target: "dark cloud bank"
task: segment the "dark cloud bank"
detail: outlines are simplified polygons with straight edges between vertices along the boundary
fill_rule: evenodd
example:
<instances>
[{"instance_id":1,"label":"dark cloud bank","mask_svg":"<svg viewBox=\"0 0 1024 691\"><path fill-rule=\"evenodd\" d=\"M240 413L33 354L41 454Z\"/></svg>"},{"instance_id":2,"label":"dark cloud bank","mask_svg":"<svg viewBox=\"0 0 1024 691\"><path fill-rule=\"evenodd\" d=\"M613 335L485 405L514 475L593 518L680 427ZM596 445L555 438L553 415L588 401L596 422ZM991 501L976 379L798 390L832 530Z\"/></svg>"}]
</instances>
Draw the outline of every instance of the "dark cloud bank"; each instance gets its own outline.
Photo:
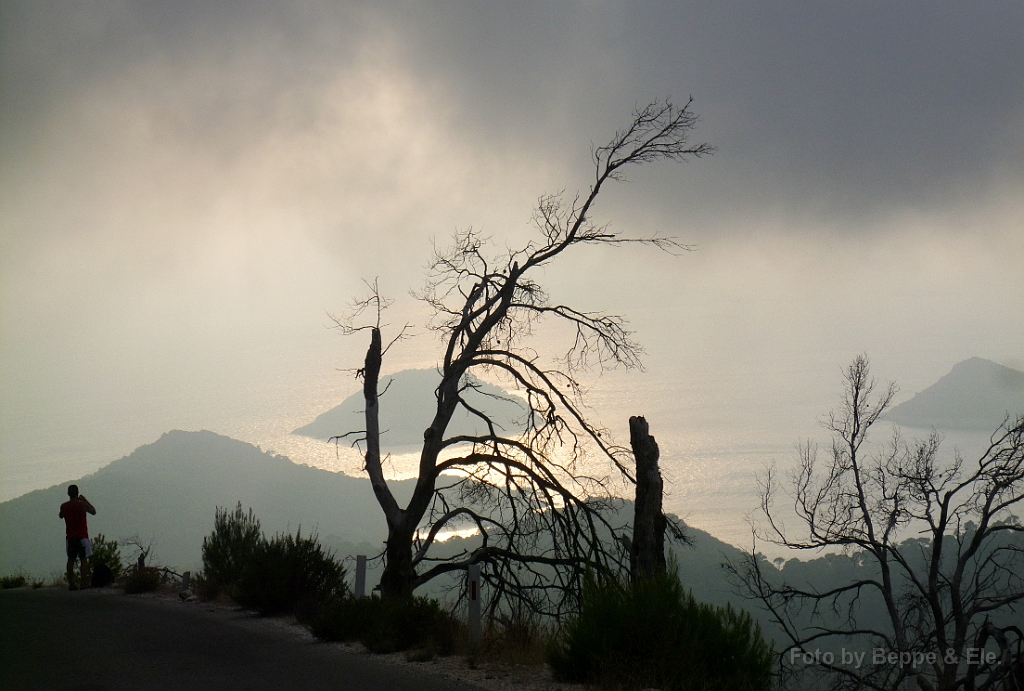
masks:
<instances>
[{"instance_id":1,"label":"dark cloud bank","mask_svg":"<svg viewBox=\"0 0 1024 691\"><path fill-rule=\"evenodd\" d=\"M7 2L3 9L3 149L12 154L39 133L33 128L75 91L126 75L141 64L160 62L182 66L197 60L235 72L247 82L231 92L205 97L200 127L222 137L243 112L256 111L283 91L315 87L336 69L358 58L360 47L384 40L398 41L408 66L481 147L520 145L553 156L579 157L580 147L620 124L632 103L670 94L679 100L692 93L703 119L700 135L719 146L718 158L705 166L693 192L675 191L688 208L766 205L857 216L893 207L931 207L961 204L1006 176L1019 177L1024 145L1024 7L1018 2L963 3L815 2L756 3L580 2L479 3L475 2L391 3L213 3L101 2L77 4Z\"/></svg>"}]
</instances>

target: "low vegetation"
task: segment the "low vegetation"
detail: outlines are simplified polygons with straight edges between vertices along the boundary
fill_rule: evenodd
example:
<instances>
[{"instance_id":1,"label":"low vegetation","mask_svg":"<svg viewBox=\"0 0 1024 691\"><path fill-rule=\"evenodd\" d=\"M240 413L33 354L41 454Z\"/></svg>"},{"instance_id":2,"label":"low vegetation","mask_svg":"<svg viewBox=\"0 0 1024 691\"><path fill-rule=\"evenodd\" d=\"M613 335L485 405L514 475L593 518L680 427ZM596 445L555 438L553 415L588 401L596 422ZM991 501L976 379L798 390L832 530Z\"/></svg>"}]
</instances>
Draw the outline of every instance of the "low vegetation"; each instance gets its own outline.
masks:
<instances>
[{"instance_id":1,"label":"low vegetation","mask_svg":"<svg viewBox=\"0 0 1024 691\"><path fill-rule=\"evenodd\" d=\"M419 659L429 659L436 655L451 655L454 651L463 626L434 600L417 597L406 600L385 600L376 596L357 599L347 595L334 599L318 609L309 621L312 633L318 637L334 641L360 641L369 651L380 654L415 649Z\"/></svg>"},{"instance_id":2,"label":"low vegetation","mask_svg":"<svg viewBox=\"0 0 1024 691\"><path fill-rule=\"evenodd\" d=\"M215 599L222 589L229 589L241 582L244 572L249 569L254 559L254 555L260 544L264 540L259 521L250 509L248 513L243 513L240 502L233 512L220 508L216 510L213 532L203 540L202 548L203 572L201 582L208 597Z\"/></svg>"},{"instance_id":3,"label":"low vegetation","mask_svg":"<svg viewBox=\"0 0 1024 691\"><path fill-rule=\"evenodd\" d=\"M136 567L130 569L122 580L124 591L128 594L137 594L157 591L166 580L164 572L154 567Z\"/></svg>"},{"instance_id":4,"label":"low vegetation","mask_svg":"<svg viewBox=\"0 0 1024 691\"><path fill-rule=\"evenodd\" d=\"M506 664L530 666L543 666L546 662L552 635L556 631L553 620L540 616L521 603L507 611L496 614L495 619L485 628L479 649L474 652L474 657Z\"/></svg>"},{"instance_id":5,"label":"low vegetation","mask_svg":"<svg viewBox=\"0 0 1024 691\"><path fill-rule=\"evenodd\" d=\"M556 634L549 648L548 661L557 680L595 684L602 688L631 689L655 688L678 691L759 691L771 688L773 649L764 639L758 626L748 614L698 603L685 591L676 574L665 574L630 586L613 581L598 585L592 577L585 581L581 611Z\"/></svg>"},{"instance_id":6,"label":"low vegetation","mask_svg":"<svg viewBox=\"0 0 1024 691\"><path fill-rule=\"evenodd\" d=\"M454 649L458 625L436 601L420 598L398 601L353 597L345 582L345 570L333 555L323 549L316 536L280 535L268 538L262 533L260 523L251 510L244 512L239 503L234 510L217 509L214 530L203 542L203 572L197 579L197 588L205 598L215 598L224 594L243 606L252 608L265 615L292 614L309 625L314 634L327 640L360 641L372 652L387 653L415 648L428 657L438 654L450 654Z\"/></svg>"},{"instance_id":7,"label":"low vegetation","mask_svg":"<svg viewBox=\"0 0 1024 691\"><path fill-rule=\"evenodd\" d=\"M28 585L28 580L23 574L17 574L8 576L0 577L0 589L11 589L25 587Z\"/></svg>"},{"instance_id":8,"label":"low vegetation","mask_svg":"<svg viewBox=\"0 0 1024 691\"><path fill-rule=\"evenodd\" d=\"M494 623L488 628L481 646L470 651L466 643L466 626L434 600L416 597L400 599L355 598L344 583L345 569L318 544L316 536L278 535L269 539L261 533L259 520L239 505L233 510L217 509L214 531L203 542L204 571L196 581L203 597L227 596L264 614L292 613L320 639L362 643L373 653L408 651L409 660L425 660L459 651L472 652L471 663L482 659L529 664L549 663L557 679L619 689L656 688L681 691L761 691L771 687L773 650L748 614L697 603L674 575L663 575L634 586L611 582L599 586L592 578L585 582L581 613L557 631L527 611Z\"/></svg>"},{"instance_id":9,"label":"low vegetation","mask_svg":"<svg viewBox=\"0 0 1024 691\"><path fill-rule=\"evenodd\" d=\"M259 521L251 512L243 513L240 503L234 511L217 509L214 532L203 541L203 559L204 571L200 582L207 597L214 597L222 591L243 606L252 608L265 615L292 613L308 619L325 603L347 597L345 570L332 554L323 549L315 534L303 538L300 531L294 536L287 534L267 538L262 534Z\"/></svg>"},{"instance_id":10,"label":"low vegetation","mask_svg":"<svg viewBox=\"0 0 1024 691\"><path fill-rule=\"evenodd\" d=\"M125 571L125 566L120 551L118 541L110 540L101 533L94 536L91 541L93 553L89 560L91 569L95 570L100 564L109 569L112 577L115 581L121 578Z\"/></svg>"},{"instance_id":11,"label":"low vegetation","mask_svg":"<svg viewBox=\"0 0 1024 691\"><path fill-rule=\"evenodd\" d=\"M40 589L47 585L44 579L33 576L27 576L20 572L16 574L0 577L0 590L30 587L33 589ZM55 574L51 579L52 584L60 583L62 578L64 578L63 574Z\"/></svg>"},{"instance_id":12,"label":"low vegetation","mask_svg":"<svg viewBox=\"0 0 1024 691\"><path fill-rule=\"evenodd\" d=\"M149 547L143 548L138 538L129 538L121 542L107 538L102 534L96 534L91 541L93 552L89 559L93 587L117 584L128 594L136 594L154 592L170 582L169 570L149 566L127 565L120 551L120 546L137 547L144 555L149 553ZM107 574L103 575L103 570L109 570Z\"/></svg>"}]
</instances>

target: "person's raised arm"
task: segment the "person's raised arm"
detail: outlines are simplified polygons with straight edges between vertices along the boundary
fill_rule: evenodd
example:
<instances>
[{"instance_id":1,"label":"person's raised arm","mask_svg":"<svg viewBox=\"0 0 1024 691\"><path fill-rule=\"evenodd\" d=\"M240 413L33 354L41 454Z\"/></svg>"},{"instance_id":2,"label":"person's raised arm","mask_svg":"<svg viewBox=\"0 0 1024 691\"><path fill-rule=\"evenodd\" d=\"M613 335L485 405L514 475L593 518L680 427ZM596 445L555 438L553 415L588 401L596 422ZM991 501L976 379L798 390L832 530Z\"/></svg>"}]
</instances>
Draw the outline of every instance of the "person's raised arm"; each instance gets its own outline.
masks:
<instances>
[{"instance_id":1,"label":"person's raised arm","mask_svg":"<svg viewBox=\"0 0 1024 691\"><path fill-rule=\"evenodd\" d=\"M93 515L96 515L96 510L86 498L82 495L80 495L80 499L83 503L87 512Z\"/></svg>"}]
</instances>

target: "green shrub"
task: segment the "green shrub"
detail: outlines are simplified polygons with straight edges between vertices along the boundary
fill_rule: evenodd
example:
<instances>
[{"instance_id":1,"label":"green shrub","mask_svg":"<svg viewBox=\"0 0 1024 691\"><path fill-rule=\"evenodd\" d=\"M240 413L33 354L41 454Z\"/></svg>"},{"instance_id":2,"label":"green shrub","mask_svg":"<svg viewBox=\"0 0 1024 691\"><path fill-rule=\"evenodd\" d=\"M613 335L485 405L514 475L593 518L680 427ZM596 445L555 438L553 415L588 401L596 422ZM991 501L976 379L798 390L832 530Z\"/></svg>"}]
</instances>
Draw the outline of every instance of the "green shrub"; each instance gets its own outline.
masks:
<instances>
[{"instance_id":1,"label":"green shrub","mask_svg":"<svg viewBox=\"0 0 1024 691\"><path fill-rule=\"evenodd\" d=\"M371 652L380 653L407 650L414 647L436 647L438 654L448 654L454 646L454 637L449 614L434 600L418 597L407 600L381 600L381 616L360 639Z\"/></svg>"},{"instance_id":2,"label":"green shrub","mask_svg":"<svg viewBox=\"0 0 1024 691\"><path fill-rule=\"evenodd\" d=\"M278 535L270 540L261 539L247 562L242 567L240 576L231 591L234 598L243 606L255 608L263 615L294 613L305 619L323 602L344 596L347 591L344 568L329 552L325 552L315 535L304 538L298 532L294 537L290 535Z\"/></svg>"},{"instance_id":3,"label":"green shrub","mask_svg":"<svg viewBox=\"0 0 1024 691\"><path fill-rule=\"evenodd\" d=\"M0 589L10 589L24 587L29 584L27 578L22 574L0 577Z\"/></svg>"},{"instance_id":4,"label":"green shrub","mask_svg":"<svg viewBox=\"0 0 1024 691\"><path fill-rule=\"evenodd\" d=\"M191 577L191 588L198 597L204 600L216 600L221 591L219 586L210 580L203 571L195 572Z\"/></svg>"},{"instance_id":5,"label":"green shrub","mask_svg":"<svg viewBox=\"0 0 1024 691\"><path fill-rule=\"evenodd\" d=\"M748 614L697 603L684 589L675 574L666 574L651 580L631 585L623 585L615 582L599 585L590 577L585 582L580 615L560 630L549 647L548 660L556 679L564 681L594 683L604 687L625 688L655 687L675 691L753 691L771 688L773 650L762 636L759 628Z\"/></svg>"},{"instance_id":6,"label":"green shrub","mask_svg":"<svg viewBox=\"0 0 1024 691\"><path fill-rule=\"evenodd\" d=\"M372 627L379 618L382 607L380 597L374 596L367 598L341 597L325 601L309 618L308 623L313 634L319 638L330 641L357 641Z\"/></svg>"},{"instance_id":7,"label":"green shrub","mask_svg":"<svg viewBox=\"0 0 1024 691\"><path fill-rule=\"evenodd\" d=\"M346 596L325 602L309 620L312 634L327 640L360 641L373 653L388 653L416 648L427 650L430 654L448 655L453 652L458 625L437 601L419 597L406 600L383 600L377 596L359 599Z\"/></svg>"},{"instance_id":8,"label":"green shrub","mask_svg":"<svg viewBox=\"0 0 1024 691\"><path fill-rule=\"evenodd\" d=\"M211 590L213 598L220 588L238 583L242 579L243 571L252 561L256 552L263 540L259 521L250 509L248 514L243 513L240 501L233 512L217 507L215 515L214 531L208 537L204 538L202 548L203 570L206 587Z\"/></svg>"},{"instance_id":9,"label":"green shrub","mask_svg":"<svg viewBox=\"0 0 1024 691\"><path fill-rule=\"evenodd\" d=\"M124 584L125 593L132 594L146 593L156 591L164 580L161 571L153 567L145 567L141 568L135 567L129 571Z\"/></svg>"},{"instance_id":10,"label":"green shrub","mask_svg":"<svg viewBox=\"0 0 1024 691\"><path fill-rule=\"evenodd\" d=\"M525 606L515 603L511 609L501 613L485 627L479 653L482 658L493 659L506 663L542 667L546 661L546 653L552 629L544 619Z\"/></svg>"},{"instance_id":11,"label":"green shrub","mask_svg":"<svg viewBox=\"0 0 1024 691\"><path fill-rule=\"evenodd\" d=\"M316 534L303 538L300 531L293 535L278 535L268 541L262 534L259 521L250 509L246 515L238 503L234 511L218 508L216 512L214 530L202 543L203 571L197 584L206 598L214 598L222 590L243 606L253 608L265 615L294 613L308 619L322 602L343 597L347 591L344 567L319 544Z\"/></svg>"},{"instance_id":12,"label":"green shrub","mask_svg":"<svg viewBox=\"0 0 1024 691\"><path fill-rule=\"evenodd\" d=\"M89 560L90 564L92 568L99 564L103 564L109 568L114 578L116 579L120 578L124 571L124 565L119 550L118 542L109 540L102 534L98 534L93 537L91 541L93 553Z\"/></svg>"}]
</instances>

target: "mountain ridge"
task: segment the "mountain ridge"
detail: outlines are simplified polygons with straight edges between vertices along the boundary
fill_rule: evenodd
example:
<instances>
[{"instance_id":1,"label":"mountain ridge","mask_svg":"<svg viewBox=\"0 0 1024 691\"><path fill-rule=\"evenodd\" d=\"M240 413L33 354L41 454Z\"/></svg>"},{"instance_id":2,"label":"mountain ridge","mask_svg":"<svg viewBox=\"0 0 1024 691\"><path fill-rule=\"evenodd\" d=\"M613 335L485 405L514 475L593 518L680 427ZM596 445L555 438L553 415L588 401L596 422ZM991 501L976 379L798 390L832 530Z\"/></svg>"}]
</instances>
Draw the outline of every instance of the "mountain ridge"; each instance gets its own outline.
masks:
<instances>
[{"instance_id":1,"label":"mountain ridge","mask_svg":"<svg viewBox=\"0 0 1024 691\"><path fill-rule=\"evenodd\" d=\"M436 403L435 392L440 380L440 374L434 369L404 370L381 378L380 414L381 446L392 450L422 445L424 429L430 426ZM468 403L478 410L484 411L503 429L522 429L527 409L519 398L495 386L481 382L474 378L462 394ZM310 423L294 430L291 434L324 440L331 437L364 429L365 423L363 417L364 399L361 391L346 398L342 403L319 415ZM454 415L447 431L448 436L481 434L486 430L481 420L470 415L465 409L459 408Z\"/></svg>"},{"instance_id":2,"label":"mountain ridge","mask_svg":"<svg viewBox=\"0 0 1024 691\"><path fill-rule=\"evenodd\" d=\"M381 552L386 534L384 519L368 480L294 463L285 457L265 452L250 444L205 430L188 432L175 429L93 473L74 481L98 510L89 520L90 534L119 540L136 535L144 545L152 541L151 563L167 565L177 571L200 570L202 539L212 532L216 507L252 509L265 534L301 530L305 534L318 531L320 542L342 559L359 554L372 556ZM64 571L63 524L58 517L58 507L66 498L67 482L0 503L0 576L18 572L43 576ZM696 597L723 605L735 598L719 572L722 561L740 558L741 551L704 531L686 527L693 546L678 546L673 549L681 578ZM413 479L388 483L398 500L403 503L412 495ZM453 553L473 547L475 538L454 539L438 547ZM627 522L632 517L631 502L624 500L618 515ZM372 565L367 582L376 583L376 570ZM123 556L130 559L132 552L122 549Z\"/></svg>"},{"instance_id":3,"label":"mountain ridge","mask_svg":"<svg viewBox=\"0 0 1024 691\"><path fill-rule=\"evenodd\" d=\"M908 427L965 430L994 431L1008 416L1012 419L1024 414L1024 373L979 357L973 357L954 365L949 372L933 384L906 401L890 409L883 418Z\"/></svg>"},{"instance_id":4,"label":"mountain ridge","mask_svg":"<svg viewBox=\"0 0 1024 691\"><path fill-rule=\"evenodd\" d=\"M97 508L97 515L89 518L90 533L120 539L135 535L144 543L153 541L153 557L177 568L195 569L200 565L202 537L211 533L216 507L232 508L240 501L245 509L252 508L267 532L318 531L321 536L344 536L349 541L379 543L383 538L383 517L366 480L293 463L285 457L267 453L249 444L205 430L193 432L174 430L75 482ZM66 500L66 482L0 503L0 574L20 569L36 574L61 570L63 526L57 515L59 504ZM412 493L411 481L391 482L397 497Z\"/></svg>"}]
</instances>

